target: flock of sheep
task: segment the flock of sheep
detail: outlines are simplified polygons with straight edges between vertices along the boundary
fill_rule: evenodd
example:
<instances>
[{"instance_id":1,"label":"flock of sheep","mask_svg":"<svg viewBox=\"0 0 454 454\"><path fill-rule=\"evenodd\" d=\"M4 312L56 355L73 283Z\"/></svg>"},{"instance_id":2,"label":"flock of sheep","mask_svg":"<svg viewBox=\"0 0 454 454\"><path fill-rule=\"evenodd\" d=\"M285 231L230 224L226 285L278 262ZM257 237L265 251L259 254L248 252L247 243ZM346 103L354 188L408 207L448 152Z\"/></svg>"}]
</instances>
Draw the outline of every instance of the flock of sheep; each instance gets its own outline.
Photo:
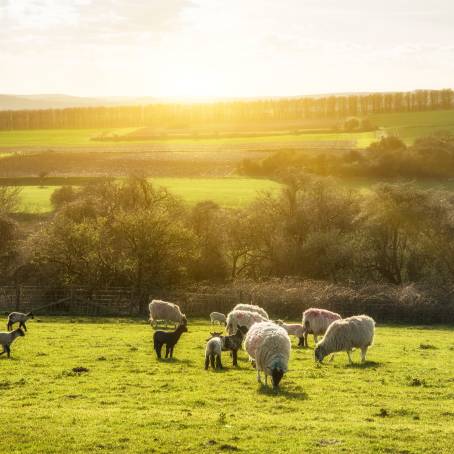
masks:
<instances>
[{"instance_id":1,"label":"flock of sheep","mask_svg":"<svg viewBox=\"0 0 454 454\"><path fill-rule=\"evenodd\" d=\"M233 366L237 366L238 351L243 346L257 372L257 380L261 382L261 371L265 376L265 385L270 375L274 387L278 387L283 375L287 372L291 349L290 334L298 338L298 346L308 346L308 335L313 334L316 345L314 351L316 361L322 362L327 355L342 351L346 351L351 364L351 353L354 348L361 349L361 361L365 361L368 347L373 343L375 324L374 320L365 314L342 319L340 315L324 309L310 308L303 313L301 324L287 324L280 320L272 322L264 309L258 306L247 304L237 304L227 316L218 312L212 312L210 316L211 322L225 325L227 336L220 332L212 332L205 349L205 368L222 369L222 351L231 351ZM159 360L163 346L167 347L164 356L172 358L175 346L183 333L187 331L187 320L177 304L153 299L149 305L150 323L156 328L158 321L169 321L177 324L176 330L170 332L159 330L155 331L153 338L154 349ZM25 335L26 321L33 317L32 313L14 312L8 315L7 332L0 332L0 344L4 348L0 354L6 353L10 357L11 345L17 338ZM19 327L12 330L14 323L19 323ZM318 341L318 337L323 335L322 341Z\"/></svg>"},{"instance_id":2,"label":"flock of sheep","mask_svg":"<svg viewBox=\"0 0 454 454\"><path fill-rule=\"evenodd\" d=\"M287 324L280 320L272 322L264 309L258 306L247 304L239 304L227 315L214 311L210 315L211 323L224 324L228 334L213 332L207 341L205 352L205 368L222 369L222 351L231 351L233 365L237 366L237 352L243 346L257 372L257 380L261 383L261 371L265 376L265 385L270 375L274 389L278 387L283 375L287 372L291 348L290 334L298 338L298 346L308 346L308 335L313 334L316 345L314 351L316 361L322 362L325 356L332 354L331 361L335 352L346 351L351 364L351 353L354 348L361 349L361 361L365 361L368 347L373 343L375 324L374 320L365 314L342 319L340 315L324 309L310 308L303 313L301 324ZM173 350L182 333L187 331L187 319L176 304L154 299L149 305L150 322L155 328L161 319L179 324L173 332L154 331L154 350L160 359L162 346L166 344L166 357L172 357ZM322 340L318 342L318 336L323 336Z\"/></svg>"}]
</instances>

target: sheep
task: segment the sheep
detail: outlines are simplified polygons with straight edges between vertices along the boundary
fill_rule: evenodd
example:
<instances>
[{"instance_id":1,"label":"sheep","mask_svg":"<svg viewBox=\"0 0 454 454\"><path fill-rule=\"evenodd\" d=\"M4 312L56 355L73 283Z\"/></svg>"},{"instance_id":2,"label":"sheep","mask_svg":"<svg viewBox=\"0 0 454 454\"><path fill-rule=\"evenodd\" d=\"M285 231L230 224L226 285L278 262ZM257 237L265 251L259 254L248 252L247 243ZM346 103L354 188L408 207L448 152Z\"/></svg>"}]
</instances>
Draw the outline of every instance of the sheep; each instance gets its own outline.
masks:
<instances>
[{"instance_id":1,"label":"sheep","mask_svg":"<svg viewBox=\"0 0 454 454\"><path fill-rule=\"evenodd\" d=\"M222 341L220 337L213 337L208 340L206 347L205 354L205 370L208 370L210 363L213 369L222 369L221 355L222 351Z\"/></svg>"},{"instance_id":2,"label":"sheep","mask_svg":"<svg viewBox=\"0 0 454 454\"><path fill-rule=\"evenodd\" d=\"M17 337L21 337L25 336L25 332L20 328L18 328L10 332L0 332L0 345L4 346L3 347L3 351L0 354L1 355L5 353L7 353L7 357L10 358L10 346L14 341Z\"/></svg>"},{"instance_id":3,"label":"sheep","mask_svg":"<svg viewBox=\"0 0 454 454\"><path fill-rule=\"evenodd\" d=\"M213 324L216 322L218 322L220 324L226 324L226 317L224 314L217 312L211 312L210 315L211 324Z\"/></svg>"},{"instance_id":4,"label":"sheep","mask_svg":"<svg viewBox=\"0 0 454 454\"><path fill-rule=\"evenodd\" d=\"M227 318L226 329L230 336L237 332L238 326L244 326L249 329L254 323L265 321L269 321L268 320L256 312L245 311L241 310L233 310L228 314Z\"/></svg>"},{"instance_id":5,"label":"sheep","mask_svg":"<svg viewBox=\"0 0 454 454\"><path fill-rule=\"evenodd\" d=\"M156 331L153 337L154 349L157 355L157 359L161 359L161 350L163 345L166 344L166 351L165 358L173 357L173 353L174 347L183 333L188 331L186 323L182 323L177 326L176 330L172 332L160 331Z\"/></svg>"},{"instance_id":6,"label":"sheep","mask_svg":"<svg viewBox=\"0 0 454 454\"><path fill-rule=\"evenodd\" d=\"M342 351L346 351L349 359L350 364L352 363L351 352L353 348L361 348L361 362L364 363L366 359L367 348L372 345L374 336L375 322L372 318L366 315L360 315L354 316L341 320L334 321L329 327L325 335L321 341L316 344L315 351L314 350L316 361L322 362L324 357L331 353Z\"/></svg>"},{"instance_id":7,"label":"sheep","mask_svg":"<svg viewBox=\"0 0 454 454\"><path fill-rule=\"evenodd\" d=\"M237 360L237 353L241 346L244 336L248 330L245 326L238 326L237 332L233 335L227 336L222 336L222 333L210 333L212 337L216 337L221 339L222 345L222 351L231 351L232 360L232 364L234 367L238 365Z\"/></svg>"},{"instance_id":8,"label":"sheep","mask_svg":"<svg viewBox=\"0 0 454 454\"><path fill-rule=\"evenodd\" d=\"M156 326L159 320L171 321L177 324L182 324L187 322L186 316L182 313L178 305L160 300L152 300L149 305L149 312L150 314L149 319L151 326Z\"/></svg>"},{"instance_id":9,"label":"sheep","mask_svg":"<svg viewBox=\"0 0 454 454\"><path fill-rule=\"evenodd\" d=\"M289 324L285 323L281 320L277 320L276 323L281 326L286 330L289 335L293 335L298 338L298 346L304 346L304 328L302 324Z\"/></svg>"},{"instance_id":10,"label":"sheep","mask_svg":"<svg viewBox=\"0 0 454 454\"><path fill-rule=\"evenodd\" d=\"M27 313L13 312L8 315L7 328L7 330L10 331L15 323L19 323L19 328L24 328L25 332L27 329L25 323L27 320L35 318L32 312Z\"/></svg>"},{"instance_id":11,"label":"sheep","mask_svg":"<svg viewBox=\"0 0 454 454\"><path fill-rule=\"evenodd\" d=\"M264 318L268 320L269 318L268 314L267 313L264 309L259 306L250 304L237 304L233 309L232 311L239 310L247 311L251 312L255 312L259 314Z\"/></svg>"},{"instance_id":12,"label":"sheep","mask_svg":"<svg viewBox=\"0 0 454 454\"><path fill-rule=\"evenodd\" d=\"M273 388L278 388L281 380L284 374L288 369L288 364L291 348L291 344L290 339L286 330L280 326L269 321L264 321L253 325L247 333L244 344L245 348L249 355L250 359L254 360L257 373L257 381L261 383L260 371L265 372L265 383L267 386L268 374L272 377Z\"/></svg>"},{"instance_id":13,"label":"sheep","mask_svg":"<svg viewBox=\"0 0 454 454\"><path fill-rule=\"evenodd\" d=\"M339 314L324 309L312 308L308 308L303 314L302 320L302 324L304 328L304 337L303 346L308 347L308 335L313 334L315 343L319 342L318 341L318 336L325 334L326 330L327 330L331 323L342 318Z\"/></svg>"}]
</instances>

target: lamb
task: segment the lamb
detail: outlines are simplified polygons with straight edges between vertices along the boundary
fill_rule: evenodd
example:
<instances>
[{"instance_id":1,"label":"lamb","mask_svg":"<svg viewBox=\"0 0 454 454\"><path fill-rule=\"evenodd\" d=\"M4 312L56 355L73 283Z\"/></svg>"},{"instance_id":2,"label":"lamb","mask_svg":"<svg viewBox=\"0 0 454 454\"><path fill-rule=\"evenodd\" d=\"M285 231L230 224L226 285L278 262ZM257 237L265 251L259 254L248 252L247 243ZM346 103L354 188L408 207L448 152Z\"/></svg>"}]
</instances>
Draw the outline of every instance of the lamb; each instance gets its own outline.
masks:
<instances>
[{"instance_id":1,"label":"lamb","mask_svg":"<svg viewBox=\"0 0 454 454\"><path fill-rule=\"evenodd\" d=\"M19 323L19 328L24 328L25 332L27 329L25 323L27 320L35 318L32 312L26 313L17 312L13 312L8 315L7 328L7 330L10 331L15 323Z\"/></svg>"},{"instance_id":2,"label":"lamb","mask_svg":"<svg viewBox=\"0 0 454 454\"><path fill-rule=\"evenodd\" d=\"M211 362L212 369L222 369L221 355L222 349L222 341L220 337L213 337L208 340L206 347L205 354L205 370L209 370L208 369Z\"/></svg>"},{"instance_id":3,"label":"lamb","mask_svg":"<svg viewBox=\"0 0 454 454\"><path fill-rule=\"evenodd\" d=\"M304 337L303 346L308 347L308 335L313 334L315 343L319 342L318 341L318 336L324 334L332 322L342 319L340 315L336 313L323 309L314 308L310 308L303 313L302 324L304 328Z\"/></svg>"},{"instance_id":4,"label":"lamb","mask_svg":"<svg viewBox=\"0 0 454 454\"><path fill-rule=\"evenodd\" d=\"M212 337L216 337L221 339L222 345L222 351L231 351L232 358L232 362L233 366L238 366L237 359L237 353L241 346L244 336L247 332L247 328L243 326L238 326L237 332L233 335L227 336L222 336L222 333L210 333Z\"/></svg>"},{"instance_id":5,"label":"lamb","mask_svg":"<svg viewBox=\"0 0 454 454\"><path fill-rule=\"evenodd\" d=\"M0 354L1 355L5 353L7 353L7 357L10 358L10 346L14 341L17 337L21 337L25 336L25 335L24 331L20 328L18 328L10 332L0 332L0 345L4 346L3 347L3 351Z\"/></svg>"},{"instance_id":6,"label":"lamb","mask_svg":"<svg viewBox=\"0 0 454 454\"><path fill-rule=\"evenodd\" d=\"M233 309L232 311L239 310L247 311L251 312L255 312L259 314L264 318L268 320L269 318L268 314L267 313L264 309L259 306L250 304L237 304Z\"/></svg>"},{"instance_id":7,"label":"lamb","mask_svg":"<svg viewBox=\"0 0 454 454\"><path fill-rule=\"evenodd\" d=\"M315 352L315 357L317 361L322 362L324 357L331 353L342 351L346 351L350 362L352 364L351 353L353 348L361 348L361 360L364 364L368 347L372 345L374 336L375 322L372 318L366 315L359 315L336 321L331 324L322 340L316 345Z\"/></svg>"},{"instance_id":8,"label":"lamb","mask_svg":"<svg viewBox=\"0 0 454 454\"><path fill-rule=\"evenodd\" d=\"M267 385L268 374L272 377L273 388L278 388L281 380L284 374L288 369L288 364L291 348L291 344L290 339L285 329L280 326L268 321L253 324L247 334L244 343L245 348L249 355L250 359L254 360L257 373L257 381L261 383L260 371L265 372L265 384Z\"/></svg>"},{"instance_id":9,"label":"lamb","mask_svg":"<svg viewBox=\"0 0 454 454\"><path fill-rule=\"evenodd\" d=\"M211 324L213 324L216 322L218 322L220 324L226 324L226 317L224 314L217 312L211 312L210 315Z\"/></svg>"},{"instance_id":10,"label":"lamb","mask_svg":"<svg viewBox=\"0 0 454 454\"><path fill-rule=\"evenodd\" d=\"M173 350L179 339L183 333L188 331L186 323L182 323L177 326L176 330L172 332L160 331L156 331L153 337L154 349L157 355L157 359L161 359L161 350L163 345L166 344L166 351L165 358L173 357Z\"/></svg>"},{"instance_id":11,"label":"lamb","mask_svg":"<svg viewBox=\"0 0 454 454\"><path fill-rule=\"evenodd\" d=\"M174 322L176 324L182 324L187 322L186 317L180 310L179 306L173 303L167 302L160 300L152 300L149 305L149 312L150 314L149 319L151 326L157 326L158 320L162 320Z\"/></svg>"},{"instance_id":12,"label":"lamb","mask_svg":"<svg viewBox=\"0 0 454 454\"><path fill-rule=\"evenodd\" d=\"M253 324L264 321L268 321L268 320L256 312L253 312L241 310L233 310L228 314L227 318L226 329L230 336L237 332L238 326L243 326L249 329Z\"/></svg>"},{"instance_id":13,"label":"lamb","mask_svg":"<svg viewBox=\"0 0 454 454\"><path fill-rule=\"evenodd\" d=\"M304 332L305 332L304 328L302 324L289 324L285 323L281 320L277 320L276 323L281 326L286 330L289 335L293 335L298 338L298 346L304 346Z\"/></svg>"}]
</instances>

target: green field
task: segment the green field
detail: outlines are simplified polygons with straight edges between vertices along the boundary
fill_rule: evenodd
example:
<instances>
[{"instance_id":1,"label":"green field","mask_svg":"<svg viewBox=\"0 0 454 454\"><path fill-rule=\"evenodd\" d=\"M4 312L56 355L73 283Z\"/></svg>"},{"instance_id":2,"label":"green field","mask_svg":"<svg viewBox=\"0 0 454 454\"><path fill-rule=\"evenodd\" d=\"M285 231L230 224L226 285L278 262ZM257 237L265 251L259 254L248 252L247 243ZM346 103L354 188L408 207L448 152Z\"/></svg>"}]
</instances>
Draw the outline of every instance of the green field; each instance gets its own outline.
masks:
<instances>
[{"instance_id":1,"label":"green field","mask_svg":"<svg viewBox=\"0 0 454 454\"><path fill-rule=\"evenodd\" d=\"M339 353L333 362L318 366L314 363L312 349L293 348L288 373L284 376L278 393L257 384L255 372L247 361L245 351L239 351L239 368L233 368L228 354L223 353L223 372L204 371L203 366L205 341L210 330L209 323L189 321L189 332L184 334L175 348L174 360L157 361L152 350L152 329L142 320L91 319L56 317L40 317L28 323L29 333L12 344L12 359L0 357L0 439L3 452L16 453L116 452L133 453L205 452L292 453L315 452L388 453L451 453L454 436L454 333L452 328L383 326L377 328L375 344L370 350L367 364L348 366L346 354ZM355 351L353 360L358 361L359 354ZM78 368L87 368L86 372L77 372Z\"/></svg>"},{"instance_id":2,"label":"green field","mask_svg":"<svg viewBox=\"0 0 454 454\"><path fill-rule=\"evenodd\" d=\"M260 191L269 191L274 192L281 188L279 184L270 180L239 178L197 178L193 179L189 178L155 178L149 180L157 185L168 188L172 193L180 197L186 202L192 205L205 200L211 200L222 206L229 207L240 207L252 202ZM50 199L52 193L60 186L58 185L41 186L37 185L22 185L20 212L40 213L52 211Z\"/></svg>"},{"instance_id":3,"label":"green field","mask_svg":"<svg viewBox=\"0 0 454 454\"><path fill-rule=\"evenodd\" d=\"M0 131L0 148L57 147L93 147L98 148L107 147L111 148L117 145L129 145L133 147L138 144L188 144L192 145L227 144L248 144L273 143L326 142L332 144L346 142L354 142L358 148L367 146L381 135L380 131L355 133L330 132L320 133L313 132L296 134L290 131L286 134L281 133L274 135L264 134L263 136L249 137L198 138L176 138L129 141L95 141L90 139L106 132L115 133L119 135L127 134L136 128L105 129L95 129L41 130ZM431 111L404 113L375 114L370 116L370 121L390 135L397 135L409 143L418 137L429 135L441 130L454 133L454 110L446 111Z\"/></svg>"},{"instance_id":4,"label":"green field","mask_svg":"<svg viewBox=\"0 0 454 454\"><path fill-rule=\"evenodd\" d=\"M396 113L371 115L370 119L373 124L383 127L389 135L397 135L408 143L412 143L416 138L430 135L442 131L448 132L454 135L454 110L448 110L444 111L415 112L409 113Z\"/></svg>"}]
</instances>

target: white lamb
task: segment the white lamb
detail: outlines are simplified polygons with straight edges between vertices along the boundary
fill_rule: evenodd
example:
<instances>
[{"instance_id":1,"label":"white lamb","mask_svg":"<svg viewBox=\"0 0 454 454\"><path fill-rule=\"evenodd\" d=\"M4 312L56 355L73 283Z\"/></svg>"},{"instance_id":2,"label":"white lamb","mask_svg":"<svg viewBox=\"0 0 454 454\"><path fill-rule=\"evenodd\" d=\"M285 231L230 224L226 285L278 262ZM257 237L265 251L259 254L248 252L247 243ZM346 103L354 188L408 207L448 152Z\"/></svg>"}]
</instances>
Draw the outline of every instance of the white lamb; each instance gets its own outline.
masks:
<instances>
[{"instance_id":1,"label":"white lamb","mask_svg":"<svg viewBox=\"0 0 454 454\"><path fill-rule=\"evenodd\" d=\"M314 338L314 342L317 343L319 335L324 335L331 323L342 318L339 314L323 309L315 308L311 308L306 310L303 314L302 320L302 324L304 328L304 337L303 346L308 347L308 335L313 334Z\"/></svg>"},{"instance_id":2,"label":"white lamb","mask_svg":"<svg viewBox=\"0 0 454 454\"><path fill-rule=\"evenodd\" d=\"M303 325L301 324L289 324L285 323L281 320L277 320L276 323L281 326L286 330L289 335L292 335L298 338L298 346L304 346L304 335L305 331Z\"/></svg>"},{"instance_id":3,"label":"white lamb","mask_svg":"<svg viewBox=\"0 0 454 454\"><path fill-rule=\"evenodd\" d=\"M10 332L0 332L0 346L1 344L3 346L3 350L0 354L1 355L7 352L7 356L9 359L10 355L10 345L14 342L17 337L21 337L25 335L24 331L20 328L18 328Z\"/></svg>"},{"instance_id":4,"label":"white lamb","mask_svg":"<svg viewBox=\"0 0 454 454\"><path fill-rule=\"evenodd\" d=\"M34 318L34 316L32 312L26 313L17 312L13 312L8 315L7 326L7 330L10 331L15 323L19 323L19 328L24 328L25 332L27 329L25 323L27 321Z\"/></svg>"},{"instance_id":5,"label":"white lamb","mask_svg":"<svg viewBox=\"0 0 454 454\"><path fill-rule=\"evenodd\" d=\"M217 323L225 325L226 323L226 317L224 314L217 312L211 312L210 315L211 324L214 324L216 321Z\"/></svg>"},{"instance_id":6,"label":"white lamb","mask_svg":"<svg viewBox=\"0 0 454 454\"><path fill-rule=\"evenodd\" d=\"M264 321L268 321L268 320L256 312L253 312L241 310L233 310L228 314L227 318L226 329L229 335L234 335L237 331L239 326L245 327L249 329L253 324Z\"/></svg>"},{"instance_id":7,"label":"white lamb","mask_svg":"<svg viewBox=\"0 0 454 454\"><path fill-rule=\"evenodd\" d=\"M364 315L359 315L336 321L331 324L322 340L316 345L315 352L315 359L321 363L324 357L332 353L343 351L347 352L350 363L352 363L351 354L353 348L361 348L361 360L364 364L368 347L372 345L374 337L375 322L371 317Z\"/></svg>"},{"instance_id":8,"label":"white lamb","mask_svg":"<svg viewBox=\"0 0 454 454\"><path fill-rule=\"evenodd\" d=\"M269 374L272 377L273 387L277 388L284 374L288 369L288 364L291 348L291 344L290 339L285 329L274 323L269 321L264 321L253 325L246 335L244 346L251 359L255 361L255 365L257 372L257 381L261 383L260 371L265 372L265 383L267 386L267 378Z\"/></svg>"},{"instance_id":9,"label":"white lamb","mask_svg":"<svg viewBox=\"0 0 454 454\"><path fill-rule=\"evenodd\" d=\"M263 317L268 320L270 318L269 317L266 311L262 308L260 306L248 304L237 304L233 309L233 311L238 310L248 311L251 312L255 312L259 314Z\"/></svg>"},{"instance_id":10,"label":"white lamb","mask_svg":"<svg viewBox=\"0 0 454 454\"><path fill-rule=\"evenodd\" d=\"M221 355L223 346L222 339L219 337L213 337L208 340L206 347L205 354L205 370L208 370L210 363L212 368L213 369L222 369Z\"/></svg>"},{"instance_id":11,"label":"white lamb","mask_svg":"<svg viewBox=\"0 0 454 454\"><path fill-rule=\"evenodd\" d=\"M179 306L173 303L167 302L160 300L152 300L149 306L149 321L152 326L156 326L159 320L162 320L172 322L176 324L184 324L187 322L186 317L180 310Z\"/></svg>"}]
</instances>

